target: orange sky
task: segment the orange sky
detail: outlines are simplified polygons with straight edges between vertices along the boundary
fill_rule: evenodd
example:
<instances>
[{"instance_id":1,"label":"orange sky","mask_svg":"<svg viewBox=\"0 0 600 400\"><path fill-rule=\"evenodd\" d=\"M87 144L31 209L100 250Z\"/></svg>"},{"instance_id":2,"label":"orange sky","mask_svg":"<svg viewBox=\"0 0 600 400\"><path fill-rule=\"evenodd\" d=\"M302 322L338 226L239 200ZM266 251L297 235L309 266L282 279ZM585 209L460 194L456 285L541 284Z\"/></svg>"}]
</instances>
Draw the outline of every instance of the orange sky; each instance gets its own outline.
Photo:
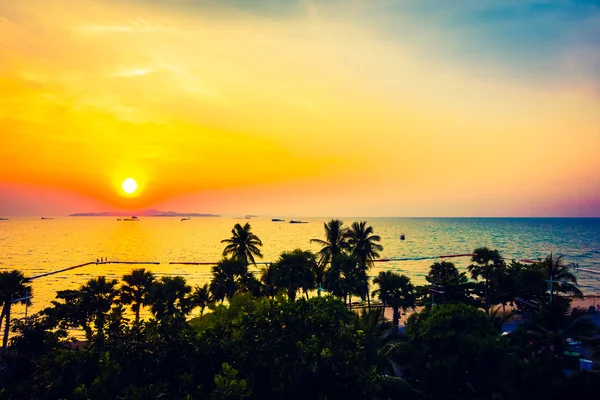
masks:
<instances>
[{"instance_id":1,"label":"orange sky","mask_svg":"<svg viewBox=\"0 0 600 400\"><path fill-rule=\"evenodd\" d=\"M415 9L410 1L390 2L387 8L360 1L351 3L298 1L288 8L273 8L269 2L240 2L66 1L29 0L0 5L0 215L43 214L151 208L226 214L384 216L600 215L600 77L593 67L600 64L600 53L589 46L588 38L599 33L600 12L597 8L565 17L581 19L575 28L569 25L559 33L537 31L547 25L534 8L528 21L501 12L491 25L476 19L491 18L477 9L466 15L464 11ZM126 177L134 177L141 186L136 196L125 197L119 185ZM521 35L523 44L512 44L515 38L496 36L491 29ZM538 36L553 38L551 43L540 42ZM465 10L477 2L464 1Z\"/></svg>"}]
</instances>

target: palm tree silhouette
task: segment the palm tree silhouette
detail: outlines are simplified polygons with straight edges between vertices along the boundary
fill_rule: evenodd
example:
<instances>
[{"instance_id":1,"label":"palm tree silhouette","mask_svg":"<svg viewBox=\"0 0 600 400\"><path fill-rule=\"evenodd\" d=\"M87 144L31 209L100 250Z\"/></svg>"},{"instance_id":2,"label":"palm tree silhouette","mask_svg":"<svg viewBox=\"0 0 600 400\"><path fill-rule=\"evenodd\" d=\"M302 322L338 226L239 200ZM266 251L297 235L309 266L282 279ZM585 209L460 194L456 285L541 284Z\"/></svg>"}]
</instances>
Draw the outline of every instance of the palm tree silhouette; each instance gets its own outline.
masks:
<instances>
[{"instance_id":1,"label":"palm tree silhouette","mask_svg":"<svg viewBox=\"0 0 600 400\"><path fill-rule=\"evenodd\" d=\"M368 282L368 277L365 269L358 265L356 257L343 253L336 256L332 259L330 268L326 271L325 278L325 285L327 290L343 299L345 304L347 300L351 308L352 300L352 295L357 295L365 300Z\"/></svg>"},{"instance_id":2,"label":"palm tree silhouette","mask_svg":"<svg viewBox=\"0 0 600 400\"><path fill-rule=\"evenodd\" d=\"M428 274L425 278L429 283L441 289L442 293L442 302L464 301L465 290L468 279L464 272L459 272L458 270L452 262L443 261L433 263Z\"/></svg>"},{"instance_id":3,"label":"palm tree silhouette","mask_svg":"<svg viewBox=\"0 0 600 400\"><path fill-rule=\"evenodd\" d=\"M83 328L86 338L90 343L94 338L94 331L91 324L95 325L96 333L96 344L100 345L104 339L104 329L107 315L118 295L116 287L118 283L117 280L107 280L102 276L90 280L78 289L74 290L63 290L57 292L56 298L65 302L61 302L54 300L51 302L53 306L42 311L42 314L46 315L51 325L57 325L63 329L76 328Z\"/></svg>"},{"instance_id":4,"label":"palm tree silhouette","mask_svg":"<svg viewBox=\"0 0 600 400\"><path fill-rule=\"evenodd\" d=\"M415 308L415 300L414 287L410 281L410 278L406 276L383 270L373 282L379 285L379 289L375 290L373 294L378 296L384 305L384 311L386 305L390 305L393 309L393 325L396 330L400 320L400 308L404 311Z\"/></svg>"},{"instance_id":5,"label":"palm tree silhouette","mask_svg":"<svg viewBox=\"0 0 600 400\"><path fill-rule=\"evenodd\" d=\"M102 343L104 339L104 331L106 316L118 295L116 287L118 283L117 279L108 280L103 276L91 279L79 290L82 296L82 306L85 312L92 316L94 324L96 328L96 338L98 343Z\"/></svg>"},{"instance_id":6,"label":"palm tree silhouette","mask_svg":"<svg viewBox=\"0 0 600 400\"><path fill-rule=\"evenodd\" d=\"M192 294L192 301L193 305L200 308L200 316L203 316L203 313L207 305L211 304L211 298L210 293L209 286L210 285L206 284L203 286L196 285Z\"/></svg>"},{"instance_id":7,"label":"palm tree silhouette","mask_svg":"<svg viewBox=\"0 0 600 400\"><path fill-rule=\"evenodd\" d=\"M581 291L576 287L577 283L577 278L572 272L572 266L563 264L563 256L557 256L552 253L550 253L545 259L541 260L540 266L543 268L543 271L548 278L550 285L550 298L553 299L554 292L565 293L571 294L577 297L582 297L583 295Z\"/></svg>"},{"instance_id":8,"label":"palm tree silhouette","mask_svg":"<svg viewBox=\"0 0 600 400\"><path fill-rule=\"evenodd\" d=\"M232 238L222 240L221 243L227 243L227 245L224 249L222 255L226 257L231 255L233 259L244 262L246 264L255 263L255 257L263 258L259 247L262 246L262 242L258 237L258 236L251 232L251 227L249 223L247 223L242 227L238 222L232 230Z\"/></svg>"},{"instance_id":9,"label":"palm tree silhouette","mask_svg":"<svg viewBox=\"0 0 600 400\"><path fill-rule=\"evenodd\" d=\"M0 329L1 327L3 318L5 319L5 323L3 341L3 348L6 348L8 341L8 337L10 326L11 307L12 303L17 302L24 304L29 302L29 298L28 294L31 295L31 287L27 285L28 280L23 273L17 270L0 272L0 304L2 307L2 312L0 316Z\"/></svg>"},{"instance_id":10,"label":"palm tree silhouette","mask_svg":"<svg viewBox=\"0 0 600 400\"><path fill-rule=\"evenodd\" d=\"M241 289L243 278L249 274L247 264L241 260L230 258L225 258L212 267L213 278L210 284L209 289L214 300L224 302L225 299L231 300L237 291Z\"/></svg>"},{"instance_id":11,"label":"palm tree silhouette","mask_svg":"<svg viewBox=\"0 0 600 400\"><path fill-rule=\"evenodd\" d=\"M367 277L365 284L366 288L368 307L370 310L370 301L369 288L368 269L373 266L374 262L373 261L380 256L379 252L383 250L383 246L379 244L381 240L380 236L373 234L373 228L366 225L367 221L362 221L353 223L347 233L349 249L351 253L357 260L360 267L365 270L365 274Z\"/></svg>"},{"instance_id":12,"label":"palm tree silhouette","mask_svg":"<svg viewBox=\"0 0 600 400\"><path fill-rule=\"evenodd\" d=\"M152 290L151 299L151 309L153 313L158 319L162 319L166 317L173 318L184 318L191 310L192 303L189 295L192 289L186 282L185 278L178 276L173 277L163 277L159 282L155 282Z\"/></svg>"},{"instance_id":13,"label":"palm tree silhouette","mask_svg":"<svg viewBox=\"0 0 600 400\"><path fill-rule=\"evenodd\" d=\"M373 281L374 284L379 286L379 289L373 290L371 294L374 296L378 296L382 302L383 310L383 314L385 314L386 302L386 296L381 297L381 293L387 292L389 286L390 288L392 276L392 272L388 271L380 271L377 277L374 278Z\"/></svg>"},{"instance_id":14,"label":"palm tree silhouette","mask_svg":"<svg viewBox=\"0 0 600 400\"><path fill-rule=\"evenodd\" d=\"M291 252L285 252L281 254L279 259L275 265L276 270L275 277L276 286L287 291L288 297L290 301L295 301L296 294L298 290L302 290L308 298L308 291L315 288L315 278L313 272L314 267L316 264L315 256L309 251L305 251L297 249Z\"/></svg>"},{"instance_id":15,"label":"palm tree silhouette","mask_svg":"<svg viewBox=\"0 0 600 400\"><path fill-rule=\"evenodd\" d=\"M277 272L277 268L275 263L269 263L266 267L261 270L260 282L262 283L262 295L271 298L275 296L278 293L279 289L277 286L276 276Z\"/></svg>"},{"instance_id":16,"label":"palm tree silhouette","mask_svg":"<svg viewBox=\"0 0 600 400\"><path fill-rule=\"evenodd\" d=\"M330 263L334 257L342 253L346 249L348 248L347 237L347 229L343 227L343 222L337 219L333 219L327 223L324 223L325 235L325 240L315 238L310 240L311 243L315 243L321 246L321 250L317 253L319 257L319 264L324 265Z\"/></svg>"},{"instance_id":17,"label":"palm tree silhouette","mask_svg":"<svg viewBox=\"0 0 600 400\"><path fill-rule=\"evenodd\" d=\"M504 261L498 250L491 250L485 246L474 250L471 260L473 264L469 265L467 268L473 279L478 279L480 276L485 278L484 295L484 309L489 317L489 286L490 280L496 272L504 267Z\"/></svg>"},{"instance_id":18,"label":"palm tree silhouette","mask_svg":"<svg viewBox=\"0 0 600 400\"><path fill-rule=\"evenodd\" d=\"M154 275L150 272L142 268L133 270L130 274L123 276L123 283L120 290L120 299L122 304L131 305L132 311L135 311L135 324L139 325L139 316L141 307L149 304L150 296L154 280Z\"/></svg>"}]
</instances>

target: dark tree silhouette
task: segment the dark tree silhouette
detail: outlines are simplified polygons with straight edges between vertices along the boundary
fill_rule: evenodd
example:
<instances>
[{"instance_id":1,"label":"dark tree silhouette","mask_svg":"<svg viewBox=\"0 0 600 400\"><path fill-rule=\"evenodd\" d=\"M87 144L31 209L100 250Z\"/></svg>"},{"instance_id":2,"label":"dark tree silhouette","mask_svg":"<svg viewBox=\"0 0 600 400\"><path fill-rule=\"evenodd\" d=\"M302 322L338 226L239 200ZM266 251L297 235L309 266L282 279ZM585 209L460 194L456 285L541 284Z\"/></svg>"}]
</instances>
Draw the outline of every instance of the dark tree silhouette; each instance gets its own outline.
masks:
<instances>
[{"instance_id":1,"label":"dark tree silhouette","mask_svg":"<svg viewBox=\"0 0 600 400\"><path fill-rule=\"evenodd\" d=\"M192 310L192 300L190 294L192 290L183 277L179 276L173 277L162 277L162 279L154 284L151 296L151 309L153 313L158 319L162 319L166 317L171 318L184 318Z\"/></svg>"},{"instance_id":2,"label":"dark tree silhouette","mask_svg":"<svg viewBox=\"0 0 600 400\"><path fill-rule=\"evenodd\" d=\"M555 292L569 294L579 298L583 297L581 290L576 287L577 283L577 279L572 271L573 265L565 265L563 262L563 256L558 256L551 253L541 261L540 266L548 279L554 281L550 285L550 296L552 300Z\"/></svg>"},{"instance_id":3,"label":"dark tree silhouette","mask_svg":"<svg viewBox=\"0 0 600 400\"><path fill-rule=\"evenodd\" d=\"M193 306L200 308L200 316L203 316L204 311L206 307L210 304L212 300L210 294L209 283L202 286L196 285L192 294L192 302Z\"/></svg>"},{"instance_id":4,"label":"dark tree silhouette","mask_svg":"<svg viewBox=\"0 0 600 400\"><path fill-rule=\"evenodd\" d=\"M315 278L313 272L316 263L315 256L309 251L305 251L297 249L291 252L285 252L281 254L279 259L275 265L275 277L276 286L280 289L286 290L288 297L291 301L295 301L297 291L302 290L308 298L308 291L315 288Z\"/></svg>"},{"instance_id":5,"label":"dark tree silhouette","mask_svg":"<svg viewBox=\"0 0 600 400\"><path fill-rule=\"evenodd\" d=\"M327 223L324 223L325 236L325 240L315 238L310 240L311 243L315 243L321 246L321 250L317 253L318 257L318 261L320 265L325 265L331 262L334 257L340 254L345 250L348 249L347 234L347 229L343 227L343 222L337 219L333 219Z\"/></svg>"},{"instance_id":6,"label":"dark tree silhouette","mask_svg":"<svg viewBox=\"0 0 600 400\"><path fill-rule=\"evenodd\" d=\"M122 304L129 305L131 304L131 308L135 313L135 324L139 325L139 318L141 307L149 305L150 296L154 282L154 275L150 272L143 268L133 270L131 273L123 276L123 283L120 289L120 299Z\"/></svg>"},{"instance_id":7,"label":"dark tree silhouette","mask_svg":"<svg viewBox=\"0 0 600 400\"><path fill-rule=\"evenodd\" d=\"M16 270L0 272L0 304L2 308L2 312L0 316L0 329L2 325L2 319L5 318L5 323L3 339L3 348L6 348L8 341L8 335L10 330L11 314L11 306L15 301L24 304L30 300L26 298L28 293L30 296L32 292L31 286L27 285L28 281L22 272Z\"/></svg>"},{"instance_id":8,"label":"dark tree silhouette","mask_svg":"<svg viewBox=\"0 0 600 400\"><path fill-rule=\"evenodd\" d=\"M227 243L227 245L222 252L224 257L230 256L234 259L242 262L246 264L255 263L255 256L261 258L262 258L262 254L259 248L262 246L262 242L258 237L258 236L251 232L251 227L249 223L247 223L243 226L236 224L232 230L232 238L222 240L221 243Z\"/></svg>"},{"instance_id":9,"label":"dark tree silhouette","mask_svg":"<svg viewBox=\"0 0 600 400\"><path fill-rule=\"evenodd\" d=\"M373 292L378 295L380 299L385 305L390 305L393 309L393 325L396 330L400 320L400 310L405 311L410 308L415 309L415 300L414 287L411 282L409 277L391 272L381 272L374 282L379 285L379 288Z\"/></svg>"},{"instance_id":10,"label":"dark tree silhouette","mask_svg":"<svg viewBox=\"0 0 600 400\"><path fill-rule=\"evenodd\" d=\"M216 265L212 267L213 278L209 286L210 292L215 301L231 300L238 291L246 290L252 292L248 286L255 284L253 281L254 278L248 270L247 264L243 261L231 258L227 258L222 260Z\"/></svg>"},{"instance_id":11,"label":"dark tree silhouette","mask_svg":"<svg viewBox=\"0 0 600 400\"><path fill-rule=\"evenodd\" d=\"M360 267L365 270L365 273L368 277L368 269L374 265L373 261L380 256L380 252L383 250L383 246L379 243L381 240L380 236L373 234L373 228L366 225L367 221L362 221L360 222L354 222L347 233L348 241L348 245L350 252L357 260ZM370 310L369 278L366 283L366 290L368 307Z\"/></svg>"},{"instance_id":12,"label":"dark tree silhouette","mask_svg":"<svg viewBox=\"0 0 600 400\"><path fill-rule=\"evenodd\" d=\"M494 274L501 269L504 268L504 261L498 250L491 250L485 246L474 250L473 255L471 260L473 264L468 266L468 271L470 272L473 279L477 279L482 276L485 280L484 293L484 309L489 316L489 289L490 281Z\"/></svg>"}]
</instances>

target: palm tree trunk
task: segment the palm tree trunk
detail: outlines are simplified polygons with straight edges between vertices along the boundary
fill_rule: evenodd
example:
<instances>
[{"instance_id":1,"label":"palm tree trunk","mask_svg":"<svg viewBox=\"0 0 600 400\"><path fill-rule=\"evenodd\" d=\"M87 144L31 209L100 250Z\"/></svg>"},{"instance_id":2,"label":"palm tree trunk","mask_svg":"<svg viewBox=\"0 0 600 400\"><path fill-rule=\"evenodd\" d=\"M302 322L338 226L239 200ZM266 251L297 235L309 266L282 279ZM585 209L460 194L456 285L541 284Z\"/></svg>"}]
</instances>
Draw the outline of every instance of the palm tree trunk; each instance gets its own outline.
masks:
<instances>
[{"instance_id":1,"label":"palm tree trunk","mask_svg":"<svg viewBox=\"0 0 600 400\"><path fill-rule=\"evenodd\" d=\"M308 301L309 299L308 291L305 292L306 298Z\"/></svg>"},{"instance_id":2,"label":"palm tree trunk","mask_svg":"<svg viewBox=\"0 0 600 400\"><path fill-rule=\"evenodd\" d=\"M488 275L486 275L485 287L484 296L484 306L486 314L487 315L489 316L488 296Z\"/></svg>"},{"instance_id":3,"label":"palm tree trunk","mask_svg":"<svg viewBox=\"0 0 600 400\"><path fill-rule=\"evenodd\" d=\"M371 307L370 298L369 292L367 289L367 295L368 307L368 311L371 311Z\"/></svg>"},{"instance_id":4,"label":"palm tree trunk","mask_svg":"<svg viewBox=\"0 0 600 400\"><path fill-rule=\"evenodd\" d=\"M135 325L139 325L140 306L138 304L138 306L135 311Z\"/></svg>"},{"instance_id":5,"label":"palm tree trunk","mask_svg":"<svg viewBox=\"0 0 600 400\"><path fill-rule=\"evenodd\" d=\"M395 331L393 332L397 334L400 317L399 307L397 306L393 306L393 324Z\"/></svg>"},{"instance_id":6,"label":"palm tree trunk","mask_svg":"<svg viewBox=\"0 0 600 400\"><path fill-rule=\"evenodd\" d=\"M96 344L100 346L104 343L104 331L105 319L103 314L99 314L96 318Z\"/></svg>"},{"instance_id":7,"label":"palm tree trunk","mask_svg":"<svg viewBox=\"0 0 600 400\"><path fill-rule=\"evenodd\" d=\"M7 301L5 304L5 319L6 319L4 331L3 344L3 349L6 349L8 343L8 339L10 323L10 319L11 303Z\"/></svg>"},{"instance_id":8,"label":"palm tree trunk","mask_svg":"<svg viewBox=\"0 0 600 400\"><path fill-rule=\"evenodd\" d=\"M350 293L348 297L349 297L348 305L350 310L352 309L352 302L351 295Z\"/></svg>"},{"instance_id":9,"label":"palm tree trunk","mask_svg":"<svg viewBox=\"0 0 600 400\"><path fill-rule=\"evenodd\" d=\"M86 336L87 341L91 343L93 336L93 332L89 324L85 323L82 326Z\"/></svg>"},{"instance_id":10,"label":"palm tree trunk","mask_svg":"<svg viewBox=\"0 0 600 400\"><path fill-rule=\"evenodd\" d=\"M0 315L0 331L1 333L1 329L5 313L5 305L2 306L2 311Z\"/></svg>"}]
</instances>

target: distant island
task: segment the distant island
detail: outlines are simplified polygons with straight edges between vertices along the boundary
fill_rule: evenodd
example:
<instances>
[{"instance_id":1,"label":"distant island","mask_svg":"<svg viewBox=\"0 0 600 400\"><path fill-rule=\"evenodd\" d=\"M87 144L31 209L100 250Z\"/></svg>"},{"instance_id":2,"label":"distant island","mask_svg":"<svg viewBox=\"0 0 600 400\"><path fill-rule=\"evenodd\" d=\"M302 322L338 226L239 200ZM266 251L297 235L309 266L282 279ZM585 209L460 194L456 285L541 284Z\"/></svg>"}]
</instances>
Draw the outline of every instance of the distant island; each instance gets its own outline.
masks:
<instances>
[{"instance_id":1,"label":"distant island","mask_svg":"<svg viewBox=\"0 0 600 400\"><path fill-rule=\"evenodd\" d=\"M134 212L110 212L88 213L78 213L68 215L74 217L116 217L129 216L162 217L220 217L220 215L211 214L193 213L182 213L173 211L169 211L165 212L154 209L145 210Z\"/></svg>"}]
</instances>

